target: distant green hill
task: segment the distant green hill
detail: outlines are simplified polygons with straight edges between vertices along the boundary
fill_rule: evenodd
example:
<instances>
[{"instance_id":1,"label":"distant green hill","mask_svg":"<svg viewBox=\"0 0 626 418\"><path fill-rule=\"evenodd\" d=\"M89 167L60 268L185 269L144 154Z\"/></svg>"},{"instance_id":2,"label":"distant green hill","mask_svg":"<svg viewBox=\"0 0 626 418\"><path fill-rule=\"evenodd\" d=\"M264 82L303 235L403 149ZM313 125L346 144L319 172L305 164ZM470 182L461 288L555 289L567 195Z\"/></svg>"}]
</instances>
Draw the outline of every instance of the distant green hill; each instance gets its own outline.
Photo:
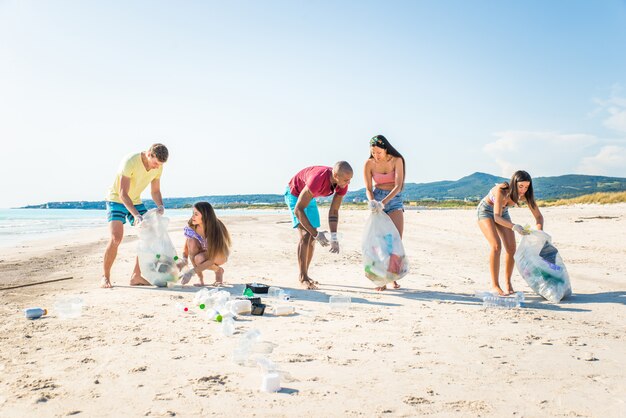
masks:
<instances>
[{"instance_id":1,"label":"distant green hill","mask_svg":"<svg viewBox=\"0 0 626 418\"><path fill-rule=\"evenodd\" d=\"M494 184L509 180L504 178L495 176L489 174L477 172L455 181L443 181L428 183L406 183L403 194L405 201L413 201L478 200L484 196ZM571 198L598 192L619 192L626 191L626 178L582 175L565 175L553 177L538 177L533 180L536 199L549 200ZM218 207L225 207L277 205L283 205L283 196L278 194L255 194L253 195L221 195L173 198L165 198L164 203L167 208L181 208L190 207L195 201L207 201ZM105 201L74 201L72 202L51 202L38 205L25 206L25 208L64 208L105 209ZM350 192L346 195L345 201L363 201L366 197L364 188L359 190ZM147 200L145 205L149 208L156 206L151 200ZM328 202L330 198L323 198L321 202Z\"/></svg>"}]
</instances>

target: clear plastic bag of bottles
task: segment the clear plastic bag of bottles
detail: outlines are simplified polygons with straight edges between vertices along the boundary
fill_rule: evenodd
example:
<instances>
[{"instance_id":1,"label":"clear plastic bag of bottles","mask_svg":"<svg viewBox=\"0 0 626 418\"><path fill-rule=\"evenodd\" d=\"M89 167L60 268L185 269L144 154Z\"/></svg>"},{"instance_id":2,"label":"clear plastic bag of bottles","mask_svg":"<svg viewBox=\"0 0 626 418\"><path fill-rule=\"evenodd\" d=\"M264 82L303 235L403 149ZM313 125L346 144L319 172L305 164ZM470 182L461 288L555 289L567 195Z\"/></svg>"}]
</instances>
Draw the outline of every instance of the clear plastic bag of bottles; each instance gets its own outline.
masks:
<instances>
[{"instance_id":1,"label":"clear plastic bag of bottles","mask_svg":"<svg viewBox=\"0 0 626 418\"><path fill-rule=\"evenodd\" d=\"M176 265L176 250L170 238L167 230L169 219L157 213L156 209L152 209L145 214L141 223L139 233L138 254L140 269L143 277L153 285L161 287L167 286L168 282L174 282L178 281L178 269Z\"/></svg>"},{"instance_id":2,"label":"clear plastic bag of bottles","mask_svg":"<svg viewBox=\"0 0 626 418\"><path fill-rule=\"evenodd\" d=\"M409 270L409 265L401 239L397 229L387 214L381 211L374 211L366 222L362 245L363 261L365 276L378 286L383 286L393 281L399 280L407 274Z\"/></svg>"},{"instance_id":3,"label":"clear plastic bag of bottles","mask_svg":"<svg viewBox=\"0 0 626 418\"><path fill-rule=\"evenodd\" d=\"M566 268L559 252L553 244L550 235L542 231L531 231L529 235L523 236L514 256L518 271L535 293L552 302L557 303L572 293L570 279Z\"/></svg>"}]
</instances>

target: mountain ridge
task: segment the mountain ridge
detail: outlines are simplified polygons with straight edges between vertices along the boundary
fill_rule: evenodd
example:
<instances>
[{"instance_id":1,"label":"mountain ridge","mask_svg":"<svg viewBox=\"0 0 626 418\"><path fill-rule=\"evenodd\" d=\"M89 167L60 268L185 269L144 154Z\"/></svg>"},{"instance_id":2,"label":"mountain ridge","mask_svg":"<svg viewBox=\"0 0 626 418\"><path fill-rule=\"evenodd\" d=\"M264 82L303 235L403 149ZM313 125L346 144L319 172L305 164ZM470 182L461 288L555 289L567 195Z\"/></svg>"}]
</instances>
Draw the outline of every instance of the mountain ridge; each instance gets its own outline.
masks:
<instances>
[{"instance_id":1,"label":"mountain ridge","mask_svg":"<svg viewBox=\"0 0 626 418\"><path fill-rule=\"evenodd\" d=\"M485 195L494 184L510 180L483 172L476 172L456 180L447 180L425 183L405 183L403 195L405 201L422 201L429 200L434 201L461 200L478 201ZM626 191L626 178L572 174L560 175L562 176L540 177L532 179L536 199L548 200L570 198L598 192L617 192ZM249 194L245 195L207 195L192 197L163 198L166 208L181 208L188 207L198 201L207 201L214 205L222 206L227 205L256 205L279 204L283 202L283 195L277 194ZM42 208L105 209L105 201L69 201L67 202L48 202L42 204L24 206L20 208ZM366 200L365 187L355 191L348 192L344 200L349 202L362 201ZM151 199L143 201L148 208L155 206ZM317 199L322 202L328 202L330 197Z\"/></svg>"}]
</instances>

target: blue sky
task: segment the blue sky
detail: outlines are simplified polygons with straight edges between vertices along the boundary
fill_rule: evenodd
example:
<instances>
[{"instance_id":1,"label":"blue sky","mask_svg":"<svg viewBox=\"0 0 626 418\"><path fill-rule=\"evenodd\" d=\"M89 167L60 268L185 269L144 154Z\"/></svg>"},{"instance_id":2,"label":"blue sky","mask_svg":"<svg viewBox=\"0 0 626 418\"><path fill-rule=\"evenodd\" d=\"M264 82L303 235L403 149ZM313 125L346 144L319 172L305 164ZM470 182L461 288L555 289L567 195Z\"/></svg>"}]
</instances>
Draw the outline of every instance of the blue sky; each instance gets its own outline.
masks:
<instances>
[{"instance_id":1,"label":"blue sky","mask_svg":"<svg viewBox=\"0 0 626 418\"><path fill-rule=\"evenodd\" d=\"M362 171L371 135L384 134L406 158L408 182L452 180L480 171L507 177L516 169L527 169L534 177L576 173L626 177L626 1L617 1L312 1L56 1L0 0L0 136L5 153L0 169L1 207L65 200L102 200L124 155L146 149L152 142L164 142L172 153L161 180L164 197L222 194L281 193L290 177L302 167L348 160L356 170L351 189L363 188Z\"/></svg>"}]
</instances>

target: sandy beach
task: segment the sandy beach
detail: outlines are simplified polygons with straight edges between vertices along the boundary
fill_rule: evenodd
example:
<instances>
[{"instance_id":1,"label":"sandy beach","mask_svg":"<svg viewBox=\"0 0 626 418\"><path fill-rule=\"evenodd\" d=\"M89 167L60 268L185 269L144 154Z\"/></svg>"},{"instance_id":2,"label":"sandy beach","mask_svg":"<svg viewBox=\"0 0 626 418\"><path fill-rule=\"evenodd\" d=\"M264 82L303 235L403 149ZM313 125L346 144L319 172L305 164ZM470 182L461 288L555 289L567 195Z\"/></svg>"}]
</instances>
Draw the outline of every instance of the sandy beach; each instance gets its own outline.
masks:
<instances>
[{"instance_id":1,"label":"sandy beach","mask_svg":"<svg viewBox=\"0 0 626 418\"><path fill-rule=\"evenodd\" d=\"M401 416L626 417L626 204L542 208L547 227L568 268L574 295L558 304L551 304L533 293L516 270L513 277L514 289L525 292L526 302L522 308L507 310L484 309L474 292L489 289L488 245L476 225L475 210L410 210L405 213L405 247L411 263L411 273L400 281L401 289L376 292L362 273L360 246L367 210L340 211L341 252L337 256L318 246L309 275L322 283L318 292L297 288L296 236L286 215L222 217L233 237L233 250L225 271L226 291L240 296L246 282L259 282L289 290L297 314L290 316L238 316L235 336L223 336L220 326L191 304L196 288L152 288L127 286L138 244L135 230L128 228L113 269L113 289L100 289L101 263L108 236L107 228L90 229L65 238L24 244L0 256L1 339L0 362L0 417L39 416L263 416L282 417ZM263 373L258 367L237 365L231 358L242 334L258 328L262 340L276 345L266 356L280 366L282 390L276 393L259 392ZM62 320L54 310L55 302L72 294L84 299L82 317ZM350 310L330 310L328 297L339 294L352 296ZM22 310L33 305L50 309L49 315L33 321L25 319ZM170 234L179 251L183 248L182 220L170 224ZM532 216L527 209L511 209L515 223L532 224ZM7 287L66 277L74 279L11 289ZM189 314L175 310L177 302L190 306Z\"/></svg>"}]
</instances>

